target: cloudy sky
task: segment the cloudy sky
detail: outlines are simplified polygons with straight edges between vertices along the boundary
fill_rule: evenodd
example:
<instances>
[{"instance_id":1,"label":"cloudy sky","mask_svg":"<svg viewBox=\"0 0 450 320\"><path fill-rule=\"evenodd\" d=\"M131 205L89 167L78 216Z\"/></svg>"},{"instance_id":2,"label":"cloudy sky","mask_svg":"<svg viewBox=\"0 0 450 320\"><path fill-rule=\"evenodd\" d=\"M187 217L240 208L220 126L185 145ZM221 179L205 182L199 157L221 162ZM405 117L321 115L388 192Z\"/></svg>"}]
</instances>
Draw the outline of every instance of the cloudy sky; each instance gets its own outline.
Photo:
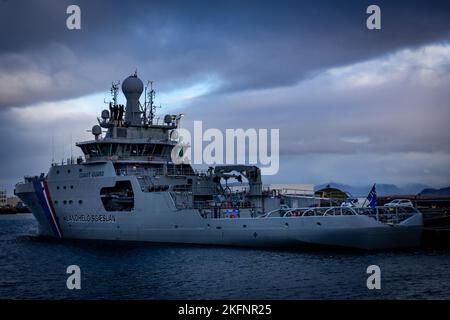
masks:
<instances>
[{"instance_id":1,"label":"cloudy sky","mask_svg":"<svg viewBox=\"0 0 450 320\"><path fill-rule=\"evenodd\" d=\"M450 2L446 1L242 1L50 1L0 0L0 118L3 122L0 128L1 151L0 184L10 189L24 175L46 172L53 156L57 161L79 153L73 142L92 138L88 132L109 96L109 88L112 81L122 80L136 69L143 80L153 80L158 91L157 102L163 105L163 112L184 112L187 127L193 120L203 120L206 127L222 128L280 128L280 174L266 178L268 182L317 184L332 181L360 185L376 182L397 184L422 183L435 187L450 185L450 20ZM366 9L372 3L381 7L382 30L366 29ZM81 7L81 30L68 30L66 9L72 3Z\"/></svg>"}]
</instances>

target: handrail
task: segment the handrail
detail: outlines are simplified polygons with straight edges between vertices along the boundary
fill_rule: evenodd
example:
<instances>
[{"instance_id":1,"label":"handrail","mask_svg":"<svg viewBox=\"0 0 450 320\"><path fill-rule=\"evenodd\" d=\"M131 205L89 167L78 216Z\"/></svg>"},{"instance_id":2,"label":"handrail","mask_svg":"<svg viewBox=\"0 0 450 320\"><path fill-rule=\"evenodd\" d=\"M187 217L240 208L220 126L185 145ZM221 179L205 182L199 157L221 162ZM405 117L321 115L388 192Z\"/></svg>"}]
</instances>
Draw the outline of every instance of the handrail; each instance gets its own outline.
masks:
<instances>
[{"instance_id":1,"label":"handrail","mask_svg":"<svg viewBox=\"0 0 450 320\"><path fill-rule=\"evenodd\" d=\"M359 215L363 215L375 218L377 221L391 223L398 223L406 219L419 212L416 208L408 207L377 207L374 209L370 208L356 208L348 207L332 206L330 207L298 208L280 208L272 210L265 214L258 216L258 218L268 218L278 213L282 217L305 217L310 215L317 216L330 216ZM292 215L296 211L300 213L297 215Z\"/></svg>"}]
</instances>

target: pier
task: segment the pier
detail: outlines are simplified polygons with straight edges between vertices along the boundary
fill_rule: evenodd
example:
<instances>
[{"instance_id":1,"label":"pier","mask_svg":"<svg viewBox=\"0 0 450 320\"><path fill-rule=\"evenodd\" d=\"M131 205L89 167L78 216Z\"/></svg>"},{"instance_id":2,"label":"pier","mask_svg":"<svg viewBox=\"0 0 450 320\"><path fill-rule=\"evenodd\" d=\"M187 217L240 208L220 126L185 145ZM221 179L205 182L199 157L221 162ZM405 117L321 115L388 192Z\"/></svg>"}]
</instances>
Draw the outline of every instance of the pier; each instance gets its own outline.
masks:
<instances>
[{"instance_id":1,"label":"pier","mask_svg":"<svg viewBox=\"0 0 450 320\"><path fill-rule=\"evenodd\" d=\"M383 205L395 199L406 199L411 200L413 204L423 215L424 225L422 239L422 244L425 246L442 247L446 247L450 246L450 196L444 196L436 197L438 196L400 195L394 195L392 196L378 197L379 204Z\"/></svg>"}]
</instances>

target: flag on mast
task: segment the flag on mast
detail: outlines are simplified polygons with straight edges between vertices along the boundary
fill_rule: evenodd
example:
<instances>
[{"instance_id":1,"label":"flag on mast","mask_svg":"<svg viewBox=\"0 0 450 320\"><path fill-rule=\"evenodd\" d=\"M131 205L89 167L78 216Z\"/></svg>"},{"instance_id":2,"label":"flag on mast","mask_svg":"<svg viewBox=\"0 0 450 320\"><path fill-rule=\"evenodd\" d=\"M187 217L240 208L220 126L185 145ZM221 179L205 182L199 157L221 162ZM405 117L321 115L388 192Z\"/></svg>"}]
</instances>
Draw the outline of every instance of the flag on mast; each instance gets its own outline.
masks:
<instances>
[{"instance_id":1,"label":"flag on mast","mask_svg":"<svg viewBox=\"0 0 450 320\"><path fill-rule=\"evenodd\" d=\"M375 209L377 205L377 197L376 188L376 184L374 184L372 188L367 197L367 201L369 202L369 206L373 209Z\"/></svg>"}]
</instances>

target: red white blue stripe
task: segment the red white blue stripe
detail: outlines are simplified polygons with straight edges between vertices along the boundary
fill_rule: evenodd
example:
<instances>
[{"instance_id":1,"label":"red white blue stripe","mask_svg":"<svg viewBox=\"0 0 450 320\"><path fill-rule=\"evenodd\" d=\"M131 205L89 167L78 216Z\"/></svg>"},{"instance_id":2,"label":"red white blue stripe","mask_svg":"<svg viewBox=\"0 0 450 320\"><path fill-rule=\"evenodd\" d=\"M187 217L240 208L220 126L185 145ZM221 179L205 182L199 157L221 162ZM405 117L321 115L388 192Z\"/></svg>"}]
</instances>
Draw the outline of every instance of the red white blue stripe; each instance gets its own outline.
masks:
<instances>
[{"instance_id":1,"label":"red white blue stripe","mask_svg":"<svg viewBox=\"0 0 450 320\"><path fill-rule=\"evenodd\" d=\"M37 197L47 219L54 234L56 238L62 239L63 235L53 203L51 197L48 186L47 181L34 181L33 183L34 187Z\"/></svg>"}]
</instances>

